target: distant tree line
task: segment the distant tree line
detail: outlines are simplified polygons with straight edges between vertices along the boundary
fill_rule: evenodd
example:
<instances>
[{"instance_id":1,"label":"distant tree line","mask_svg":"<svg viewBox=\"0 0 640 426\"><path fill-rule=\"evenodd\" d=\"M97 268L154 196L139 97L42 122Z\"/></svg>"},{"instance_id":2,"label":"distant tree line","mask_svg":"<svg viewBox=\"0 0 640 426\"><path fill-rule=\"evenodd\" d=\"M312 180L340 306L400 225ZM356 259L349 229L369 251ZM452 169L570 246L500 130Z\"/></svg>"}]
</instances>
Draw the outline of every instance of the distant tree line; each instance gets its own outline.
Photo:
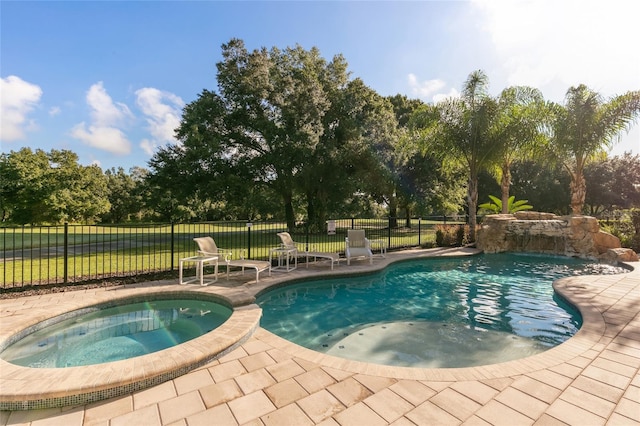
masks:
<instances>
[{"instance_id":1,"label":"distant tree line","mask_svg":"<svg viewBox=\"0 0 640 426\"><path fill-rule=\"evenodd\" d=\"M88 223L113 223L166 221L190 221L246 219L284 219L280 206L266 194L254 194L253 201L239 200L253 206L254 216L246 216L248 210L226 208L227 203L221 199L180 201L158 187L147 169L135 167L127 172L121 168L103 171L97 166L82 166L77 163L77 155L69 151L53 151L49 153L24 149L0 155L0 213L4 224L57 224L65 222ZM618 210L640 207L640 155L626 154L619 156L598 159L585 167L586 193L584 213L597 216ZM406 165L405 175L397 187L409 209L399 209L396 213L400 218L460 213L464 213L464 174L450 175L448 182L438 182L434 172L428 165L433 163L417 161ZM570 177L567 171L558 166L550 167L544 163L531 161L515 161L511 167L511 191L521 199L526 199L536 210L565 214L570 213ZM331 212L331 217L375 217L389 215L388 207L379 204L371 194L358 194L359 202L357 206L347 206L340 212ZM484 170L478 177L479 200L489 201L488 196L500 193L500 185L492 174ZM72 160L62 163L53 163L48 159L63 156ZM455 200L442 200L444 193L455 196ZM36 167L32 167L38 158L42 162ZM449 187L440 193L439 188L445 186ZM307 219L302 215L296 219Z\"/></svg>"},{"instance_id":2,"label":"distant tree line","mask_svg":"<svg viewBox=\"0 0 640 426\"><path fill-rule=\"evenodd\" d=\"M346 60L339 54L327 62L316 48L306 50L300 47L247 50L242 40L234 39L222 46L222 59L217 65L217 90L204 89L195 101L185 107L176 135L179 142L158 149L145 168L111 169L103 173L98 166L79 166L77 155L69 151L33 151L27 148L0 155L0 206L3 223L27 224L73 222L183 221L238 219L284 219L291 230L299 220L307 221L313 229L322 229L329 218L386 216L400 218L468 212L473 228L479 200L488 202L488 195L499 195L506 207L510 193L527 200L539 211L598 214L614 209L640 207L640 157L629 154L608 159L605 151L640 115L640 90L605 99L582 84L569 89L563 105L545 101L538 89L517 86L506 88L495 98L488 94L488 77L480 70L470 74L459 96L433 105L401 95L383 97L350 74Z\"/></svg>"}]
</instances>

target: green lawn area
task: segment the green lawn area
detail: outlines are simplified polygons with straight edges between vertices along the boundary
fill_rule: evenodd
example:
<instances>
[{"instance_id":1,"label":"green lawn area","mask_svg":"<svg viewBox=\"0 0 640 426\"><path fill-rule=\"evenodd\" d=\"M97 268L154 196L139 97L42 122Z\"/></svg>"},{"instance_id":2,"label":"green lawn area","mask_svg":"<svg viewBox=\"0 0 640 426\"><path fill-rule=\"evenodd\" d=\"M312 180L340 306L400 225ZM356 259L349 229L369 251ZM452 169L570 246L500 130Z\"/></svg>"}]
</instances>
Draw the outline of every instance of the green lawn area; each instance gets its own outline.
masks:
<instances>
[{"instance_id":1,"label":"green lawn area","mask_svg":"<svg viewBox=\"0 0 640 426\"><path fill-rule=\"evenodd\" d=\"M66 239L67 243L66 270L68 282L78 282L112 276L128 276L145 273L177 270L180 258L196 255L197 246L193 241L194 237L210 235L214 238L218 247L232 250L234 259L242 255L254 259L269 259L269 249L277 247L280 241L276 234L286 229L286 224L274 222L253 223L249 231L246 222L209 222L203 223L173 225L168 224L154 225L106 226L68 225ZM63 282L65 274L65 226L2 228L0 232L0 249L5 253L0 268L1 288L55 282ZM435 240L433 226L442 222L421 220L418 234L418 219L413 220L411 228L400 227L389 230L386 220L366 219L337 220L336 235L319 234L307 234L302 230L291 235L297 243L309 244L310 250L343 253L346 230L352 227L365 229L369 240L385 240L390 249L430 244ZM404 220L399 220L398 226L405 225Z\"/></svg>"}]
</instances>

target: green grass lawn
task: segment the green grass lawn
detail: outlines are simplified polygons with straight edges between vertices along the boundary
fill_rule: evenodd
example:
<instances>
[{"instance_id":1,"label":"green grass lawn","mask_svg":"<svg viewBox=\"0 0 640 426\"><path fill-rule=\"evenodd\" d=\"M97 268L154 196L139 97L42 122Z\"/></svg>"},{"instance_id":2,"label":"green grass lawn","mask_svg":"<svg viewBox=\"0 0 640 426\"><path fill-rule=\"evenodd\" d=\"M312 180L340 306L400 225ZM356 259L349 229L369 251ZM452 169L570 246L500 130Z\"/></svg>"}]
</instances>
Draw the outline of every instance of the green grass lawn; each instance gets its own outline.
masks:
<instances>
[{"instance_id":1,"label":"green grass lawn","mask_svg":"<svg viewBox=\"0 0 640 426\"><path fill-rule=\"evenodd\" d=\"M197 236L212 236L219 248L232 250L234 259L242 255L254 259L268 259L270 250L278 246L280 241L276 234L286 229L285 223L254 223L249 231L245 222L217 222L173 225L151 225L109 226L69 225L67 235L67 278L69 282L79 282L113 276L128 276L145 273L177 270L180 258L196 255L197 246L192 239ZM65 239L65 228L61 226L49 227L0 228L0 248L4 253L4 261L0 263L0 288L57 282L63 282L65 271L64 245ZM335 235L319 234L293 233L292 238L298 243L309 244L309 250L343 253L346 230L352 226L365 229L368 238L372 240L384 240L391 249L428 244L435 240L433 226L440 222L420 221L421 232L418 236L418 220L413 220L411 228L396 228L388 230L386 220L364 219L338 221ZM402 219L400 226L406 224Z\"/></svg>"}]
</instances>

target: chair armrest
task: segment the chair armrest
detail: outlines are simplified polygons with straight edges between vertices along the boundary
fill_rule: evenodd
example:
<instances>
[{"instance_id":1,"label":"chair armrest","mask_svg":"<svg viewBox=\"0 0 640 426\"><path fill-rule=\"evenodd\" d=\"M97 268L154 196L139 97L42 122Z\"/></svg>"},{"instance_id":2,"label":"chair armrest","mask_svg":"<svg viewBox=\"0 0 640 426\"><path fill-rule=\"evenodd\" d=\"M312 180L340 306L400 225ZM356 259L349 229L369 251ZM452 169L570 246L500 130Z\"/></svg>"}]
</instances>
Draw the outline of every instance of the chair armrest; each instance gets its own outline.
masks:
<instances>
[{"instance_id":1,"label":"chair armrest","mask_svg":"<svg viewBox=\"0 0 640 426\"><path fill-rule=\"evenodd\" d=\"M239 259L241 260L245 260L246 249L241 249L238 251ZM232 259L232 256L230 256L230 259Z\"/></svg>"},{"instance_id":2,"label":"chair armrest","mask_svg":"<svg viewBox=\"0 0 640 426\"><path fill-rule=\"evenodd\" d=\"M279 248L283 250L289 250L294 249L300 251L304 251L299 247L304 247L304 245L305 244L301 243L294 242L293 245L285 245L284 243L280 243Z\"/></svg>"},{"instance_id":3,"label":"chair armrest","mask_svg":"<svg viewBox=\"0 0 640 426\"><path fill-rule=\"evenodd\" d=\"M365 248L370 249L370 240L367 238L364 239L365 243Z\"/></svg>"},{"instance_id":4,"label":"chair armrest","mask_svg":"<svg viewBox=\"0 0 640 426\"><path fill-rule=\"evenodd\" d=\"M219 250L215 253L208 252L200 250L197 251L198 254L204 256L218 256L219 258L224 257L225 261L229 260L230 259L232 255L232 251L228 249L217 249Z\"/></svg>"}]
</instances>

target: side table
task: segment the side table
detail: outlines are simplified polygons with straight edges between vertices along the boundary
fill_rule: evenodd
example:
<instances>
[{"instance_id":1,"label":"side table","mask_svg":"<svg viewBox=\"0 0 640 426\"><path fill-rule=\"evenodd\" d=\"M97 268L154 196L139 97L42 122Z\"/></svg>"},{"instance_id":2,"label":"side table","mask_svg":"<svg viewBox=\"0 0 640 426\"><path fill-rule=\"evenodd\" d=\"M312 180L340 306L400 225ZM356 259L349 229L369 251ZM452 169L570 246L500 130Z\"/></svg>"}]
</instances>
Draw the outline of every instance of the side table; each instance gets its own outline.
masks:
<instances>
[{"instance_id":1,"label":"side table","mask_svg":"<svg viewBox=\"0 0 640 426\"><path fill-rule=\"evenodd\" d=\"M372 252L375 250L379 250L381 258L382 257L386 257L387 247L387 240L385 239L377 239L373 240L370 240L370 245Z\"/></svg>"},{"instance_id":2,"label":"side table","mask_svg":"<svg viewBox=\"0 0 640 426\"><path fill-rule=\"evenodd\" d=\"M218 256L193 256L191 257L183 258L179 260L179 284L184 285L194 282L198 282L202 286L217 282L218 278ZM196 263L196 275L194 279L183 280L183 268L185 263ZM210 263L214 261L214 278L205 281L203 272L205 263Z\"/></svg>"},{"instance_id":3,"label":"side table","mask_svg":"<svg viewBox=\"0 0 640 426\"><path fill-rule=\"evenodd\" d=\"M296 247L279 247L270 250L269 261L271 263L273 259L274 255L277 256L278 262L278 266L272 268L272 270L284 270L287 272L297 269L297 251L298 251ZM294 259L294 264L292 267L289 260L292 258Z\"/></svg>"}]
</instances>

